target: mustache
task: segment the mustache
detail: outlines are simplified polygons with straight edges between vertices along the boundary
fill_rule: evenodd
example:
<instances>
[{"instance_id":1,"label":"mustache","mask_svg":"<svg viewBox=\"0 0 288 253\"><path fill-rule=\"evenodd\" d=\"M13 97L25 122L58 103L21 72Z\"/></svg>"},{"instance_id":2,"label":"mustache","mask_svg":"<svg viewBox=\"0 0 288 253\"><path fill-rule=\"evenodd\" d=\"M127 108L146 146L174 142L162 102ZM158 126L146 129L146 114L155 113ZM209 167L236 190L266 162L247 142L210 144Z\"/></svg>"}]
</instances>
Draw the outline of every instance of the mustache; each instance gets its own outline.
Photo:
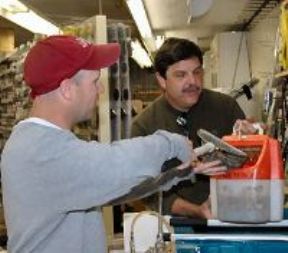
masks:
<instances>
[{"instance_id":1,"label":"mustache","mask_svg":"<svg viewBox=\"0 0 288 253\"><path fill-rule=\"evenodd\" d=\"M197 92L201 90L201 88L200 87L196 85L190 84L189 86L184 88L182 91L185 92Z\"/></svg>"}]
</instances>

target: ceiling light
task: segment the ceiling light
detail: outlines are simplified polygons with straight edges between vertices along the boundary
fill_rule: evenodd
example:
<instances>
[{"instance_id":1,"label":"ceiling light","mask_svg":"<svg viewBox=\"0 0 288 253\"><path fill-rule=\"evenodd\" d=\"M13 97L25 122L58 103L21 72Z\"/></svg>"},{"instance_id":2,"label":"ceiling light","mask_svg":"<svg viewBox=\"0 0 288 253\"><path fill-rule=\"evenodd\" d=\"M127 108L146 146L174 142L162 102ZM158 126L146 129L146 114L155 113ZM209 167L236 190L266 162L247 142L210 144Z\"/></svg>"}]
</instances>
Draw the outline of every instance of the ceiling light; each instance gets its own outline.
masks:
<instances>
[{"instance_id":1,"label":"ceiling light","mask_svg":"<svg viewBox=\"0 0 288 253\"><path fill-rule=\"evenodd\" d=\"M151 67L152 66L152 62L148 54L141 45L139 41L137 40L131 42L132 52L132 57L138 64L141 68L147 67Z\"/></svg>"},{"instance_id":2,"label":"ceiling light","mask_svg":"<svg viewBox=\"0 0 288 253\"><path fill-rule=\"evenodd\" d=\"M149 21L143 4L142 0L126 0L126 2L135 22L146 47L149 52L152 52L156 50L156 45L155 41Z\"/></svg>"},{"instance_id":3,"label":"ceiling light","mask_svg":"<svg viewBox=\"0 0 288 253\"><path fill-rule=\"evenodd\" d=\"M197 18L202 16L206 14L211 8L213 4L214 0L187 0L187 4L188 14L188 19L187 23L191 23L193 18Z\"/></svg>"},{"instance_id":4,"label":"ceiling light","mask_svg":"<svg viewBox=\"0 0 288 253\"><path fill-rule=\"evenodd\" d=\"M61 33L61 30L56 26L48 21L44 19L28 8L18 0L0 0L0 15L7 19L28 30L34 33L49 35L57 34Z\"/></svg>"},{"instance_id":5,"label":"ceiling light","mask_svg":"<svg viewBox=\"0 0 288 253\"><path fill-rule=\"evenodd\" d=\"M10 12L27 12L28 10L28 9L25 5L20 2L16 0L1 0L0 3L0 8L2 8Z\"/></svg>"},{"instance_id":6,"label":"ceiling light","mask_svg":"<svg viewBox=\"0 0 288 253\"><path fill-rule=\"evenodd\" d=\"M143 38L148 37L153 37L152 32L148 19L142 0L126 0L127 4L135 22L141 35Z\"/></svg>"}]
</instances>

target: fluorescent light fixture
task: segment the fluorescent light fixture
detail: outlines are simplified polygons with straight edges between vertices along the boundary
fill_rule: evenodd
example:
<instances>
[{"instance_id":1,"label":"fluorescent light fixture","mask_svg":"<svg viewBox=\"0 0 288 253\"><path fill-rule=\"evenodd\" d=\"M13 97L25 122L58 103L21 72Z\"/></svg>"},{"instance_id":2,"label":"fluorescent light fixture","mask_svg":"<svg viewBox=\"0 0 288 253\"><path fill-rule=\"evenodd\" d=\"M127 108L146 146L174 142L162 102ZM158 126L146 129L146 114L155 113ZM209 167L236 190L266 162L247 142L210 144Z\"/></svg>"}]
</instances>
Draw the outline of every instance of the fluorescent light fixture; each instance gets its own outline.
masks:
<instances>
[{"instance_id":1,"label":"fluorescent light fixture","mask_svg":"<svg viewBox=\"0 0 288 253\"><path fill-rule=\"evenodd\" d=\"M56 26L48 21L44 19L28 8L18 0L0 0L0 15L7 19L28 30L34 33L43 34L47 35L60 34L61 30Z\"/></svg>"},{"instance_id":2,"label":"fluorescent light fixture","mask_svg":"<svg viewBox=\"0 0 288 253\"><path fill-rule=\"evenodd\" d=\"M130 11L137 26L140 33L143 38L149 37L153 37L152 31L149 23L148 19L142 0L126 0L128 7Z\"/></svg>"},{"instance_id":3,"label":"fluorescent light fixture","mask_svg":"<svg viewBox=\"0 0 288 253\"><path fill-rule=\"evenodd\" d=\"M20 2L16 0L1 0L0 3L0 8L6 9L7 11L12 12L27 12L28 10L28 9L25 5Z\"/></svg>"},{"instance_id":4,"label":"fluorescent light fixture","mask_svg":"<svg viewBox=\"0 0 288 253\"><path fill-rule=\"evenodd\" d=\"M156 45L154 37L152 31L142 0L126 0L126 2L135 22L145 45L145 46L149 52L152 52L156 50Z\"/></svg>"},{"instance_id":5,"label":"fluorescent light fixture","mask_svg":"<svg viewBox=\"0 0 288 253\"><path fill-rule=\"evenodd\" d=\"M137 40L131 42L132 52L132 57L138 64L141 68L147 67L151 67L152 66L152 62L148 54L141 45L139 41Z\"/></svg>"}]
</instances>

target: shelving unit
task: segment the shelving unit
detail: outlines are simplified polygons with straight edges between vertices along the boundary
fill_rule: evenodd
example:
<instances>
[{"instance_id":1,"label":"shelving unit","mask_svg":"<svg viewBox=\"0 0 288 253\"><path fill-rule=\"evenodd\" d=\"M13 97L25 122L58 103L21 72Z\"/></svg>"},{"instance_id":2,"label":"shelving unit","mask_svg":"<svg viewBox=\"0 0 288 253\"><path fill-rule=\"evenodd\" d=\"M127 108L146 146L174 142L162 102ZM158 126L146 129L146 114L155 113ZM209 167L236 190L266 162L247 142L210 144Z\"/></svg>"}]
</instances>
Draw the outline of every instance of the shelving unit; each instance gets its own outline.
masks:
<instances>
[{"instance_id":1,"label":"shelving unit","mask_svg":"<svg viewBox=\"0 0 288 253\"><path fill-rule=\"evenodd\" d=\"M0 153L3 148L5 143L9 136L14 125L22 119L26 118L28 111L31 106L31 101L29 95L29 91L28 87L24 85L23 72L23 65L24 59L31 44L24 45L15 52L4 59L0 63L0 123Z\"/></svg>"}]
</instances>

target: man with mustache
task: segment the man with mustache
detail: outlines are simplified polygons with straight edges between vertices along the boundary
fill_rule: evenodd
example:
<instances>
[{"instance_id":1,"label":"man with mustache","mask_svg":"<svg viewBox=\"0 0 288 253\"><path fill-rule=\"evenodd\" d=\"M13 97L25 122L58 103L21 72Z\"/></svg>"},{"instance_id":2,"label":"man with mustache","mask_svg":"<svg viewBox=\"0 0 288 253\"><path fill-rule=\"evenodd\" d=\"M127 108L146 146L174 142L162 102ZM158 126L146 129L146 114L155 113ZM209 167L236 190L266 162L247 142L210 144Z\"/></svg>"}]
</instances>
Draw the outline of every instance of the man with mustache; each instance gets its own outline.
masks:
<instances>
[{"instance_id":1,"label":"man with mustache","mask_svg":"<svg viewBox=\"0 0 288 253\"><path fill-rule=\"evenodd\" d=\"M169 38L163 44L156 54L154 64L157 79L163 94L139 115L135 119L132 126L132 136L144 136L152 133L159 129L164 129L173 132L188 136L193 142L194 147L201 144L197 134L198 129L203 128L220 137L231 134L234 124L239 125L241 122L242 130L246 133L250 133L255 130L247 120L242 120L246 117L243 112L235 100L224 94L203 88L203 62L202 53L199 47L191 41L185 39L175 38ZM196 182L184 181L173 188L169 191L164 193L163 210L163 214L170 214L185 215L207 219L212 217L209 206L209 178L204 176L199 176ZM153 209L157 209L157 195L153 197L144 201ZM177 165L175 158L164 165L168 167Z\"/></svg>"}]
</instances>

